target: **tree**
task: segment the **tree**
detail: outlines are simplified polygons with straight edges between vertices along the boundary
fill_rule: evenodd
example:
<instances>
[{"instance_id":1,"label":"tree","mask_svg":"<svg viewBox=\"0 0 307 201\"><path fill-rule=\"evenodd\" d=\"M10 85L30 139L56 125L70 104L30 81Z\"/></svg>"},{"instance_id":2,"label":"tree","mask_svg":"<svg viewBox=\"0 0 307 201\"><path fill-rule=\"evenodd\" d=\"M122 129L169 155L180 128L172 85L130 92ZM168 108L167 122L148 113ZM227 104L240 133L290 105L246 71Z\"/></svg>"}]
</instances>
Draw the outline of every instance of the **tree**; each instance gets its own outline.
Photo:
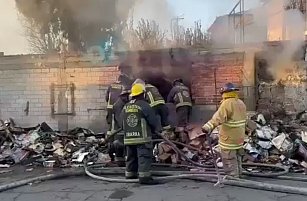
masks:
<instances>
[{"instance_id":1,"label":"tree","mask_svg":"<svg viewBox=\"0 0 307 201\"><path fill-rule=\"evenodd\" d=\"M202 30L202 28L201 21L196 21L194 27L190 28L186 28L186 29L182 31L182 29L178 29L179 31L180 32L176 33L177 36L174 42L175 42L175 46L180 47L205 47L205 48L210 46L210 38L208 33Z\"/></svg>"},{"instance_id":2,"label":"tree","mask_svg":"<svg viewBox=\"0 0 307 201\"><path fill-rule=\"evenodd\" d=\"M137 37L138 41L139 42L141 47L145 49L154 49L163 47L164 43L165 35L166 37L166 32L163 32L160 28L157 22L153 20L147 20L141 19L138 23L138 25L134 32Z\"/></svg>"},{"instance_id":3,"label":"tree","mask_svg":"<svg viewBox=\"0 0 307 201\"><path fill-rule=\"evenodd\" d=\"M22 24L25 30L25 34L30 47L31 52L38 53L46 54L47 53L59 52L63 51L68 48L67 47L67 38L65 38L63 34L59 28L59 24L53 23L55 24L50 25L49 29L51 29L47 32L42 32L42 27L38 26L35 22L35 21L30 19L26 20L25 18L21 19Z\"/></svg>"},{"instance_id":4,"label":"tree","mask_svg":"<svg viewBox=\"0 0 307 201\"><path fill-rule=\"evenodd\" d=\"M306 0L287 0L289 1L285 2L285 8L288 9L297 9L304 13L306 12Z\"/></svg>"},{"instance_id":5,"label":"tree","mask_svg":"<svg viewBox=\"0 0 307 201\"><path fill-rule=\"evenodd\" d=\"M80 0L15 0L17 9L23 17L25 27L27 32L27 36L30 43L35 52L44 53L49 51L58 50L59 45L66 41L68 44L70 50L84 52L90 47L99 45L103 46L112 36L120 41L120 34L116 32L121 30L117 28L127 19L127 17L130 9L134 4L136 0L86 0L88 1Z\"/></svg>"}]
</instances>

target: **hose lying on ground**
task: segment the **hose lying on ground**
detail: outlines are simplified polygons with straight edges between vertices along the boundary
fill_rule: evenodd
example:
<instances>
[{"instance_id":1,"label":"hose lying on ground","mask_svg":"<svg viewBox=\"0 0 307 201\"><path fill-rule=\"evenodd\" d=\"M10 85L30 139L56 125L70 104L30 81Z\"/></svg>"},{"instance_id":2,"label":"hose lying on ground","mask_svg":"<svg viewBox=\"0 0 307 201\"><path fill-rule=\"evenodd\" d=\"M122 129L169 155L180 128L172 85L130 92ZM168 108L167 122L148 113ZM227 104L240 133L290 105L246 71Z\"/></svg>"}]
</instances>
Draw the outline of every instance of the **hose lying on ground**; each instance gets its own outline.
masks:
<instances>
[{"instance_id":1,"label":"hose lying on ground","mask_svg":"<svg viewBox=\"0 0 307 201\"><path fill-rule=\"evenodd\" d=\"M68 172L55 173L36 177L15 182L9 184L1 185L0 188L0 192L10 189L25 185L38 181L42 181L62 178L72 176L77 176L84 175L84 171L74 171ZM205 181L211 181L214 179L214 175L206 174L202 173L184 172L176 172L181 174L175 175L168 173L163 172L164 176L159 178L160 181L167 181L177 179L202 179ZM162 136L165 141L179 154L188 162L194 166L204 168L204 170L212 171L212 165L203 165L193 161L189 158L179 149L177 147L173 142ZM89 170L90 168L85 164L85 173L89 176L93 178L111 182L118 182L131 183L138 182L138 180L134 180L118 179L104 177L96 175ZM280 167L272 165L256 164L248 164L251 166L259 166L259 165L267 167L282 168L283 171L276 173L262 174L264 173L255 173L250 172L246 175L256 176L271 177L275 177L279 175L283 175L289 171ZM293 191L292 187L283 186L279 188L275 185L273 189L278 192L283 192L281 189L285 188L290 189L288 193L300 194L299 192ZM231 183L235 181L231 181L226 180L224 184L235 185L248 188L249 184L240 185L241 179L239 183ZM259 182L252 184L257 186L257 190L258 189L267 190L271 188L263 189L260 186L266 186ZM101 169L101 174L106 174L107 169ZM180 143L180 145L186 145L181 143ZM161 177L161 171L159 175ZM245 182L251 182L250 180ZM270 183L266 185L271 185ZM302 195L307 195L306 193ZM299 191L304 192L305 191Z\"/></svg>"},{"instance_id":2,"label":"hose lying on ground","mask_svg":"<svg viewBox=\"0 0 307 201\"><path fill-rule=\"evenodd\" d=\"M226 185L237 186L246 188L250 188L269 191L296 194L303 195L307 195L307 188L300 188L281 185L270 184L261 182L256 182L248 180L225 180L222 182ZM55 179L60 179L71 176L81 176L85 175L83 170L72 170L74 171L56 173L35 177L14 182L7 184L0 185L0 192L1 192L18 187L39 181L43 181ZM217 178L215 175L201 174L195 174L184 171L172 172L158 171L154 171L152 175L165 176L160 179L162 181L168 181L176 179L188 179L207 182L216 182ZM104 168L94 170L94 172L101 173L105 175L117 175L120 173L124 174L123 168ZM117 179L118 182L126 182L126 179ZM108 178L106 179L112 182L116 182L116 180ZM137 182L137 180L130 180L128 183ZM100 168L97 165L92 167ZM173 175L178 174L180 175Z\"/></svg>"},{"instance_id":3,"label":"hose lying on ground","mask_svg":"<svg viewBox=\"0 0 307 201\"><path fill-rule=\"evenodd\" d=\"M277 172L263 173L249 172L245 171L241 174L250 176L267 177L274 177L283 175L288 173L288 168L281 166L266 164L247 163L244 163L243 166L255 166L262 167L277 168L281 170L282 171ZM208 168L212 168L214 166L210 165L206 165L200 164L192 160L185 155L175 144L176 142L172 141L161 135L164 141L170 145L172 149L185 159L186 161L195 166L198 167L204 168L206 172L207 167ZM181 143L180 145L186 146L186 145Z\"/></svg>"},{"instance_id":4,"label":"hose lying on ground","mask_svg":"<svg viewBox=\"0 0 307 201\"><path fill-rule=\"evenodd\" d=\"M233 186L256 189L275 192L289 193L291 194L306 195L307 197L307 188L300 188L282 185L271 184L269 183L259 182L247 180L237 179L239 180L227 180L227 179L223 181L223 184ZM162 175L166 175L169 174L169 176L159 177L155 177L156 180L161 181L169 181L177 179L187 179L199 181L211 182L216 183L217 179L217 175L204 174L200 174L186 173L182 172L182 174L176 175L172 175L172 172L165 172L161 171ZM124 179L110 178L102 176L98 176L93 174L92 173L88 174L89 172L87 168L85 170L88 175L93 178L105 181L113 182L128 183L136 183L139 181L136 179L132 179L128 180ZM111 172L107 173L102 171L101 173L105 175L110 173ZM118 174L118 172L115 173ZM178 173L177 171L176 174ZM154 174L155 175L158 173Z\"/></svg>"},{"instance_id":5,"label":"hose lying on ground","mask_svg":"<svg viewBox=\"0 0 307 201\"><path fill-rule=\"evenodd\" d=\"M241 180L225 180L224 179L223 184L232 186L236 186L241 187L255 189L268 191L275 192L287 193L292 194L304 195L307 196L307 188L294 187L290 186L280 185L268 183L252 181L250 180L243 180L239 179ZM216 183L217 179L216 178L204 177L200 177L198 178L191 178L191 180L201 181L208 182Z\"/></svg>"},{"instance_id":6,"label":"hose lying on ground","mask_svg":"<svg viewBox=\"0 0 307 201\"><path fill-rule=\"evenodd\" d=\"M54 173L50 174L34 177L30 178L14 182L7 184L0 185L0 192L2 192L11 189L26 185L30 183L32 183L40 181L45 181L50 180L63 178L73 176L78 176L85 175L85 172L82 170L79 170L75 171L66 172Z\"/></svg>"}]
</instances>

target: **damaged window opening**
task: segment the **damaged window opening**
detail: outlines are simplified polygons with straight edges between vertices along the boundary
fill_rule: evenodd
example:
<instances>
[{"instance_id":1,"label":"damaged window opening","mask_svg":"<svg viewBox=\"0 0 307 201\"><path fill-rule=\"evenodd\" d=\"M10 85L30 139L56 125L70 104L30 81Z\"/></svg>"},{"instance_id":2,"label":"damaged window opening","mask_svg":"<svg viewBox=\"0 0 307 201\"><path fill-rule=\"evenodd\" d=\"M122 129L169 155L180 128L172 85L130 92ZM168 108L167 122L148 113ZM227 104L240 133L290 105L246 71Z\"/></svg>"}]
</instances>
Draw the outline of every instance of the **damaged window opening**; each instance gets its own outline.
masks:
<instances>
[{"instance_id":1,"label":"damaged window opening","mask_svg":"<svg viewBox=\"0 0 307 201\"><path fill-rule=\"evenodd\" d=\"M75 100L74 93L75 87L73 83L69 83L71 84L60 85L52 84L51 87L51 114L52 116L63 115L70 115L74 116L75 114Z\"/></svg>"}]
</instances>

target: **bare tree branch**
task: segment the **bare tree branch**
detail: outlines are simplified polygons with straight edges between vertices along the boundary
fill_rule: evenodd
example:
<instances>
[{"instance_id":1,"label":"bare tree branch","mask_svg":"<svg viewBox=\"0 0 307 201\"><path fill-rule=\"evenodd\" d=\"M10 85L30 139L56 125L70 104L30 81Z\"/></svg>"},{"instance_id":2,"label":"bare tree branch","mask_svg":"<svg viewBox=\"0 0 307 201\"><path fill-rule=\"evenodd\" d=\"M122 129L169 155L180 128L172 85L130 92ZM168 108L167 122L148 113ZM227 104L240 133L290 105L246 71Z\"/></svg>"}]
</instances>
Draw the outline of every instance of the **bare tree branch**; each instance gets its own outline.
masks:
<instances>
[{"instance_id":1,"label":"bare tree branch","mask_svg":"<svg viewBox=\"0 0 307 201\"><path fill-rule=\"evenodd\" d=\"M163 48L164 46L166 36L166 32L162 31L159 26L157 22L153 20L149 20L141 19L138 23L136 28L133 27L133 20L132 18L124 34L125 35L124 37L126 41L131 49L152 49Z\"/></svg>"}]
</instances>

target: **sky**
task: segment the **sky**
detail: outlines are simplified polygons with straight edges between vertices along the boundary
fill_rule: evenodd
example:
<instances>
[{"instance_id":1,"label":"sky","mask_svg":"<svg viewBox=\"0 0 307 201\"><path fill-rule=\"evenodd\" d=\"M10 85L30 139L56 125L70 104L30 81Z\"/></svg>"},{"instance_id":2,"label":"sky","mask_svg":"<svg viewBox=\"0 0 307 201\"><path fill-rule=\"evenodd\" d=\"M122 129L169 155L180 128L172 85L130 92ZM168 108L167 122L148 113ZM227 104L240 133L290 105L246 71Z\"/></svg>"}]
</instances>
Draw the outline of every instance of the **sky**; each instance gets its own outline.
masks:
<instances>
[{"instance_id":1,"label":"sky","mask_svg":"<svg viewBox=\"0 0 307 201\"><path fill-rule=\"evenodd\" d=\"M181 15L183 14L185 19L181 22L186 26L192 24L197 20L201 20L204 27L208 28L212 24L216 17L222 15L231 13L230 12L239 0L168 0L170 6L173 11L176 15ZM259 0L245 0L245 10L259 5Z\"/></svg>"},{"instance_id":2,"label":"sky","mask_svg":"<svg viewBox=\"0 0 307 201\"><path fill-rule=\"evenodd\" d=\"M222 15L229 13L238 1L239 0L143 0L146 4L142 5L148 8L146 12L140 7L135 10L139 18L143 17L144 18L156 19L166 30L170 25L170 19L176 16L183 15L184 19L180 22L183 26L192 26L196 20L201 20L204 28L208 28L213 22L216 17ZM29 53L29 50L26 39L24 35L23 29L18 20L18 14L15 8L15 0L0 0L0 52L5 52L6 55L13 54L25 54ZM257 5L259 0L245 0L246 10ZM157 1L163 2L157 5L153 5L153 2L159 2ZM151 9L153 6L156 6L156 9ZM166 3L162 1L168 1Z\"/></svg>"}]
</instances>

